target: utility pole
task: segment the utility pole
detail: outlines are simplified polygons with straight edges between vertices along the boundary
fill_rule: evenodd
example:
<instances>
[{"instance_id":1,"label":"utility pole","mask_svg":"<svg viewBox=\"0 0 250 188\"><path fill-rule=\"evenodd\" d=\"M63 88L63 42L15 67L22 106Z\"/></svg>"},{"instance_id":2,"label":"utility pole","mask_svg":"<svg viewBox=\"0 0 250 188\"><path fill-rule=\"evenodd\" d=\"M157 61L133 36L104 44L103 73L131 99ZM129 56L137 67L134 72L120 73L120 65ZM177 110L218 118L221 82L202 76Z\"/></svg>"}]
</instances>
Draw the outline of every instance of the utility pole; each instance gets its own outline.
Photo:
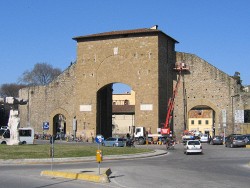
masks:
<instances>
[{"instance_id":1,"label":"utility pole","mask_svg":"<svg viewBox=\"0 0 250 188\"><path fill-rule=\"evenodd\" d=\"M232 96L231 97L232 111L232 129L233 129L232 133L234 134L235 130L235 119L234 115L235 117L234 110L234 97L237 97L241 95L237 94Z\"/></svg>"}]
</instances>

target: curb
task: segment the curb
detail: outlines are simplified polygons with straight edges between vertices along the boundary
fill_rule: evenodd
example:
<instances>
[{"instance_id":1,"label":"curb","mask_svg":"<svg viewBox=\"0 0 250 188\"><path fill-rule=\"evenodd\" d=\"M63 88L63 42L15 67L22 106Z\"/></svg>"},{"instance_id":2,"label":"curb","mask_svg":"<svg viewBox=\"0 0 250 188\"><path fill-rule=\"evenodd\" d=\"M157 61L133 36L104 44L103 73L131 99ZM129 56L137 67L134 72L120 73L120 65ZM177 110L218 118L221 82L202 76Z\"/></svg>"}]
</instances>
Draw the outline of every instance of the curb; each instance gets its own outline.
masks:
<instances>
[{"instance_id":1,"label":"curb","mask_svg":"<svg viewBox=\"0 0 250 188\"><path fill-rule=\"evenodd\" d=\"M100 169L100 175L97 168L93 169L87 169L83 171L75 170L71 170L53 171L43 171L41 172L41 176L44 176L57 177L70 179L81 180L89 181L99 183L108 183L110 182L109 177L110 174L112 173L110 168L104 169Z\"/></svg>"},{"instance_id":2,"label":"curb","mask_svg":"<svg viewBox=\"0 0 250 188\"><path fill-rule=\"evenodd\" d=\"M113 160L128 159L144 158L156 156L164 155L168 153L166 150L160 150L156 149L158 150L153 150L152 152L142 153L133 154L119 155L111 155L103 156L103 161ZM14 159L0 160L0 165L14 165L33 164L50 164L52 163L52 159L50 158L45 158L41 159ZM96 161L96 157L95 156L92 156L88 157L84 157L64 158L53 158L53 163L57 164L62 163L74 163L81 162Z\"/></svg>"}]
</instances>

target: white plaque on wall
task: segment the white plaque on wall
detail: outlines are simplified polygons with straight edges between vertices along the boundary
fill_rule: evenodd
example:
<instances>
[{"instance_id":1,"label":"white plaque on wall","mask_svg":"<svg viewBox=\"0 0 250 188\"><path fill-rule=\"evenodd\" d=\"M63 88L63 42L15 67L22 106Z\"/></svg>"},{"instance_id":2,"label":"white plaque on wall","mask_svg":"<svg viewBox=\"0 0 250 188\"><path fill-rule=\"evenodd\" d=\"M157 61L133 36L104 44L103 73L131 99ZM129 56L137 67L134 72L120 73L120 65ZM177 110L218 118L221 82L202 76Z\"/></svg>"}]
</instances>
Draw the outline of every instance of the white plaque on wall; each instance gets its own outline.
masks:
<instances>
[{"instance_id":1,"label":"white plaque on wall","mask_svg":"<svg viewBox=\"0 0 250 188\"><path fill-rule=\"evenodd\" d=\"M92 111L92 106L90 105L80 105L80 111L82 111L85 112L83 111L87 112Z\"/></svg>"},{"instance_id":2,"label":"white plaque on wall","mask_svg":"<svg viewBox=\"0 0 250 188\"><path fill-rule=\"evenodd\" d=\"M244 123L244 110L235 110L235 123Z\"/></svg>"},{"instance_id":3,"label":"white plaque on wall","mask_svg":"<svg viewBox=\"0 0 250 188\"><path fill-rule=\"evenodd\" d=\"M140 110L145 111L152 111L153 109L153 104L141 104L140 106Z\"/></svg>"},{"instance_id":4,"label":"white plaque on wall","mask_svg":"<svg viewBox=\"0 0 250 188\"><path fill-rule=\"evenodd\" d=\"M115 47L114 50L114 55L117 55L118 53L118 47Z\"/></svg>"}]
</instances>

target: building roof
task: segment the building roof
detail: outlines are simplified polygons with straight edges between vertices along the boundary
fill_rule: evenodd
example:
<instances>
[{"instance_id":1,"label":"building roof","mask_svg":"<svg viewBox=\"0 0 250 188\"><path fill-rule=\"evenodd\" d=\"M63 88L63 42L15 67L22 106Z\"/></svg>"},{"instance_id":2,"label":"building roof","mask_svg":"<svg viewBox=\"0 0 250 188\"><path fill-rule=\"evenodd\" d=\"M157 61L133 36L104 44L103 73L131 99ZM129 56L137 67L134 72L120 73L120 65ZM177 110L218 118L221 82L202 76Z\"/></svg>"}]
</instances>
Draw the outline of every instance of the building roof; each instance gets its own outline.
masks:
<instances>
[{"instance_id":1,"label":"building roof","mask_svg":"<svg viewBox=\"0 0 250 188\"><path fill-rule=\"evenodd\" d=\"M113 31L100 33L87 35L83 36L74 37L73 40L80 41L84 41L96 39L103 39L109 37L114 37L118 38L121 37L127 37L128 35L132 36L139 35L158 34L160 33L173 40L174 42L179 43L178 41L177 41L173 38L169 36L160 30L153 28L139 28L141 29L125 30Z\"/></svg>"},{"instance_id":2,"label":"building roof","mask_svg":"<svg viewBox=\"0 0 250 188\"><path fill-rule=\"evenodd\" d=\"M134 114L135 112L135 105L112 105L112 110L113 114Z\"/></svg>"}]
</instances>

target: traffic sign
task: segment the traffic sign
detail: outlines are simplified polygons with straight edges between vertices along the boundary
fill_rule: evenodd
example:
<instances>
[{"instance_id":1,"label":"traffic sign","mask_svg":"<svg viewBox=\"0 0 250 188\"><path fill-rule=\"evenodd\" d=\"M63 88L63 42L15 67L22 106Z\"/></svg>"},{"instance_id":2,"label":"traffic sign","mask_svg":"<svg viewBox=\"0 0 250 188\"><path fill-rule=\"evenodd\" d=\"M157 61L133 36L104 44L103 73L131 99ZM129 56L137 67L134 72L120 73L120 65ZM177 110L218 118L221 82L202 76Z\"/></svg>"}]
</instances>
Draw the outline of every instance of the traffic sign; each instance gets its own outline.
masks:
<instances>
[{"instance_id":1,"label":"traffic sign","mask_svg":"<svg viewBox=\"0 0 250 188\"><path fill-rule=\"evenodd\" d=\"M49 130L49 122L43 122L43 130Z\"/></svg>"},{"instance_id":2,"label":"traffic sign","mask_svg":"<svg viewBox=\"0 0 250 188\"><path fill-rule=\"evenodd\" d=\"M104 137L101 135L97 135L95 139L96 143L100 144L101 143L104 141Z\"/></svg>"}]
</instances>

